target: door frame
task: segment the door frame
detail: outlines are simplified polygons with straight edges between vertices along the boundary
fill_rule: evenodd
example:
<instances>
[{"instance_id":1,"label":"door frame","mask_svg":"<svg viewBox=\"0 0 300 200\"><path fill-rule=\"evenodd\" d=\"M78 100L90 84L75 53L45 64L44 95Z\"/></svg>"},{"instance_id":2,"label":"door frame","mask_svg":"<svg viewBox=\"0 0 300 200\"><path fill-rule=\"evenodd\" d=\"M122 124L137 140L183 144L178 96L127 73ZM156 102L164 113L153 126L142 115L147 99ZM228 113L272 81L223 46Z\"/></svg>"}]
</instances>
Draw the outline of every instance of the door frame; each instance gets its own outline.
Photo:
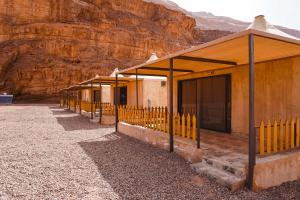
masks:
<instances>
[{"instance_id":1,"label":"door frame","mask_svg":"<svg viewBox=\"0 0 300 200\"><path fill-rule=\"evenodd\" d=\"M201 79L217 77L224 76L226 77L226 92L225 115L225 131L219 131L217 132L227 133L231 133L231 125L232 117L231 119L232 113L232 74L230 73L226 74L223 74L208 76L201 77L188 79L178 80L177 83L178 86L177 91L178 92L177 99L178 105L177 103L178 114L179 112L182 116L182 84L184 81L197 80ZM199 107L198 97L199 93L198 88L198 83L196 82L196 105L196 109L197 111L200 106ZM215 131L217 130L212 130Z\"/></svg>"}]
</instances>

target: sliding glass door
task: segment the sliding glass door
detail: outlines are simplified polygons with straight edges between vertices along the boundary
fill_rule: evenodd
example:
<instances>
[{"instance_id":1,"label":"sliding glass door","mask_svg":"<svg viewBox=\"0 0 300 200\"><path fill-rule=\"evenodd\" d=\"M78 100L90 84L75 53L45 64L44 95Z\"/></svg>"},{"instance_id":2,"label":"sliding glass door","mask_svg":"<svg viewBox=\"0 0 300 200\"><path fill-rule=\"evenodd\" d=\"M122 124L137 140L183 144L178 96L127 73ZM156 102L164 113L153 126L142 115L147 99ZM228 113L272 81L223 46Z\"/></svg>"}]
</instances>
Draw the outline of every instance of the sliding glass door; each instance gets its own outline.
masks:
<instances>
[{"instance_id":1,"label":"sliding glass door","mask_svg":"<svg viewBox=\"0 0 300 200\"><path fill-rule=\"evenodd\" d=\"M231 80L230 75L221 75L219 76L215 76L196 79L190 80L186 80L179 82L179 92L178 90L179 98L179 112L187 115L188 113L192 114L196 114L199 108L200 120L200 127L204 129L219 131L224 132L230 132L231 116Z\"/></svg>"}]
</instances>

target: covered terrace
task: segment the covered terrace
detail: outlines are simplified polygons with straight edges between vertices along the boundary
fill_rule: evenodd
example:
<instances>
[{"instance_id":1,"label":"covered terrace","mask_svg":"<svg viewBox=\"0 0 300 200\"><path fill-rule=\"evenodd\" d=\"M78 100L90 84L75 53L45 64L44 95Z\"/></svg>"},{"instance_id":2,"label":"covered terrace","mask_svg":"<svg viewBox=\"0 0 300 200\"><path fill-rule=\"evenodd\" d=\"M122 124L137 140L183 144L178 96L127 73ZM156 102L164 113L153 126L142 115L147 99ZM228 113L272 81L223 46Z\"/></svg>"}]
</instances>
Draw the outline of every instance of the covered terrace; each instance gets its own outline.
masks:
<instances>
[{"instance_id":1,"label":"covered terrace","mask_svg":"<svg viewBox=\"0 0 300 200\"><path fill-rule=\"evenodd\" d=\"M121 101L120 98L120 90L116 90L115 83L115 78L108 76L102 76L96 75L94 78L81 82L75 85L69 87L65 89L60 92L61 96L61 105L68 108L66 109L77 111L82 115L82 111L89 114L91 119L93 119L97 116L99 116L99 123L102 123L103 117L107 116L111 117L115 115L115 107L114 105L117 100L119 105ZM129 82L136 81L136 85L138 88L138 78L120 77L118 81L118 85L119 89L124 86L126 86ZM109 93L111 92L111 88L113 88L114 94L113 96L118 98L109 98L108 102L103 102L103 95L103 87L110 86ZM138 99L138 90L136 90L137 97ZM84 95L87 99L82 99ZM112 122L109 123L114 123L114 117ZM104 119L105 122L108 119ZM85 93L85 95L82 94Z\"/></svg>"},{"instance_id":2,"label":"covered terrace","mask_svg":"<svg viewBox=\"0 0 300 200\"><path fill-rule=\"evenodd\" d=\"M179 81L196 79L201 74L210 77L222 74L226 70L234 70L242 66L247 67L247 72L248 76L239 78L246 79L248 83L245 88L249 92L245 95L248 100L246 103L248 110L234 110L237 112L247 113L247 117L243 116L248 122L246 126L248 130L244 145L248 143L248 148L245 152L248 156L248 168L247 183L250 188L253 186L254 170L258 156L257 155L257 131L261 119L256 119L255 116L264 110L255 110L256 103L259 99L254 96L258 94L255 90L256 81L260 78L258 73L255 73L255 66L263 63L280 61L283 59L292 59L300 56L300 40L293 38L251 28L247 30L224 37L186 50L180 51L156 60L138 65L119 72L116 76L116 84L118 80L118 75L131 75L136 74L146 76L163 76L168 77L168 110L165 115L162 111L163 118L156 124L167 124L166 132L169 132L169 148L170 152L174 152L174 135L178 134L176 123L176 114L179 110L178 86ZM201 111L199 104L197 103L195 114L196 125L194 127L191 119L186 123L179 124L179 130L182 130L182 126L188 126L180 135L186 138L188 130L191 137L196 140L197 148L200 148L200 141L207 136L202 137L200 133L202 129L201 124L201 120L206 117ZM148 118L143 122L135 121L131 121L125 117L125 121L134 124L142 124L149 128ZM233 116L227 115L237 121L242 120L241 116L232 111ZM121 118L121 122L127 114L123 112ZM174 120L168 120L168 116L172 116ZM222 142L222 134L218 137ZM238 104L238 102L232 101L232 104ZM117 122L120 120L117 115ZM230 130L230 124L227 130ZM184 121L188 117L185 116ZM183 121L179 119L179 123Z\"/></svg>"}]
</instances>

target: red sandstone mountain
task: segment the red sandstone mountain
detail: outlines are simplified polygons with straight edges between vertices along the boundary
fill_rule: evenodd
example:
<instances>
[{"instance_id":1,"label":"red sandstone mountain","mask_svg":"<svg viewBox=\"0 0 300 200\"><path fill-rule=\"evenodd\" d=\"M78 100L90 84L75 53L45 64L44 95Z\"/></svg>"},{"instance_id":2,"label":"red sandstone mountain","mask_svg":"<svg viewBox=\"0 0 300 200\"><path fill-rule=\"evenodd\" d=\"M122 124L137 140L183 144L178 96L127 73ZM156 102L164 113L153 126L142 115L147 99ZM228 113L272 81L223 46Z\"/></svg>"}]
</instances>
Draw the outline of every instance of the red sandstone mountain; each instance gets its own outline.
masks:
<instances>
[{"instance_id":1,"label":"red sandstone mountain","mask_svg":"<svg viewBox=\"0 0 300 200\"><path fill-rule=\"evenodd\" d=\"M16 94L20 98L47 97L57 93L61 89L78 82L92 77L97 74L104 75L110 74L115 67L124 68L145 61L152 52L156 52L159 57L175 51L228 34L228 32L210 31L198 31L195 20L181 12L170 9L158 4L150 3L139 0L0 0L0 92L7 92Z\"/></svg>"}]
</instances>

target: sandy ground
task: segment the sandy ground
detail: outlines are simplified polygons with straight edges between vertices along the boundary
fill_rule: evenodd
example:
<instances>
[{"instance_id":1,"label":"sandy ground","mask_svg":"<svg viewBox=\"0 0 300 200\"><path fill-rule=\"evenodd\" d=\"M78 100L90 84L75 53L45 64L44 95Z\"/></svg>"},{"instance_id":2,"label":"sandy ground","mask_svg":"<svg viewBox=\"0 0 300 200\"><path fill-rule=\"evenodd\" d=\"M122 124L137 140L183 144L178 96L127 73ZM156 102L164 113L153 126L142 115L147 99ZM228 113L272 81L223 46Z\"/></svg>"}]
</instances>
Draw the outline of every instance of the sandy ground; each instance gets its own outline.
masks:
<instances>
[{"instance_id":1,"label":"sandy ground","mask_svg":"<svg viewBox=\"0 0 300 200\"><path fill-rule=\"evenodd\" d=\"M257 199L300 199L300 182L293 182L258 193L251 192L245 189L236 193L232 193L212 180L194 173L183 159L166 151L156 149L148 145L122 135L114 133L114 129L90 123L88 119L50 105L18 105L16 106L0 106L0 200L7 199Z\"/></svg>"}]
</instances>

